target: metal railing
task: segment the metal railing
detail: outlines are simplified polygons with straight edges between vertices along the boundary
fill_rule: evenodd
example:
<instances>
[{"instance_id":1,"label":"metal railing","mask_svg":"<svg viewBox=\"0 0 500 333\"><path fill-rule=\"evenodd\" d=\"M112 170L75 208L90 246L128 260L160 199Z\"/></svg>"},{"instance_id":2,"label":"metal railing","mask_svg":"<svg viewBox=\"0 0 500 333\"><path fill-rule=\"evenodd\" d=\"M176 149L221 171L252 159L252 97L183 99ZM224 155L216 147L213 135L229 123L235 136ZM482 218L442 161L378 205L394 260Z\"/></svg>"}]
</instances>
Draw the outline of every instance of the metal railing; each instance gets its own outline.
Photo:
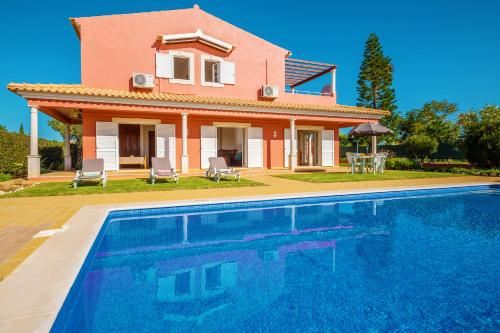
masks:
<instances>
[{"instance_id":1,"label":"metal railing","mask_svg":"<svg viewBox=\"0 0 500 333\"><path fill-rule=\"evenodd\" d=\"M285 93L298 94L302 94L318 96L326 96L330 97L333 95L330 93L325 93L314 91L305 91L294 89L286 88L285 91Z\"/></svg>"}]
</instances>

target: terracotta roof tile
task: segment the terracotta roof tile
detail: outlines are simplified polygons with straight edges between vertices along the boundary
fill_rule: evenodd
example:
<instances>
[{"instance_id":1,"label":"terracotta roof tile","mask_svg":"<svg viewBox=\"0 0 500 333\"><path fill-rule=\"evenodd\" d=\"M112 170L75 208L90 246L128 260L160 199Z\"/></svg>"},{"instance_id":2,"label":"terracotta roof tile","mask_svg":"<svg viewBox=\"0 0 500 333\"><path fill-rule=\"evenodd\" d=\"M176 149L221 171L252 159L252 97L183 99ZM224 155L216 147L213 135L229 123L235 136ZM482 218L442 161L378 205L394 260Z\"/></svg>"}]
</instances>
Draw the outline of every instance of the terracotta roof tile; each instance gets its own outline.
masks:
<instances>
[{"instance_id":1,"label":"terracotta roof tile","mask_svg":"<svg viewBox=\"0 0 500 333\"><path fill-rule=\"evenodd\" d=\"M85 87L78 84L39 84L17 83L11 83L6 87L11 91L20 95L24 92L32 92L51 93L86 96L114 97L143 100L154 100L170 102L180 102L206 104L219 104L231 106L241 106L267 108L296 110L330 112L371 115L389 115L388 111L336 104L327 105L321 104L310 104L253 100L233 98L203 96L183 94L144 92L133 92L122 90L94 88Z\"/></svg>"}]
</instances>

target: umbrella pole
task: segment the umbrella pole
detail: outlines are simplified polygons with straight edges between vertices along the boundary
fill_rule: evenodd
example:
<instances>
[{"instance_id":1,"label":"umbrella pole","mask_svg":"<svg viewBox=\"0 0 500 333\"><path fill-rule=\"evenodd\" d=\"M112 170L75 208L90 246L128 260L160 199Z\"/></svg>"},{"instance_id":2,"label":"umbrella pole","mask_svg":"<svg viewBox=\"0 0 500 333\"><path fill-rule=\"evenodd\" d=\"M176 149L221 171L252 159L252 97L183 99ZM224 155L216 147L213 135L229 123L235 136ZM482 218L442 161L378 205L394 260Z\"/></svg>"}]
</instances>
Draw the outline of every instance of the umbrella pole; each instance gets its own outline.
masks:
<instances>
[{"instance_id":1,"label":"umbrella pole","mask_svg":"<svg viewBox=\"0 0 500 333\"><path fill-rule=\"evenodd\" d=\"M359 139L357 139L356 142L356 154L360 153L359 152L358 149Z\"/></svg>"}]
</instances>

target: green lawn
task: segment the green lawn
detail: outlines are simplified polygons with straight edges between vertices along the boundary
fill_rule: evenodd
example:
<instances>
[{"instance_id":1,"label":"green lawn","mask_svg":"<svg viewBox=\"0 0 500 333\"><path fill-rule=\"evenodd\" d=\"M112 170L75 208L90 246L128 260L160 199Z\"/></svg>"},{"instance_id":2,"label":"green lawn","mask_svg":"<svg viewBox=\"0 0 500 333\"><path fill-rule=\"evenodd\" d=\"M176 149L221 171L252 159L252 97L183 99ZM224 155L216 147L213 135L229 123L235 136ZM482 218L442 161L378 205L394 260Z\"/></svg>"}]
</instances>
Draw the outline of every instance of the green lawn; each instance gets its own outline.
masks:
<instances>
[{"instance_id":1,"label":"green lawn","mask_svg":"<svg viewBox=\"0 0 500 333\"><path fill-rule=\"evenodd\" d=\"M411 171L406 171L386 170L384 174L374 174L370 173L364 174L338 173L306 173L302 174L298 173L293 174L275 175L275 177L317 183L351 182L354 181L385 180L405 179L426 178L451 177L460 175L448 173Z\"/></svg>"},{"instance_id":2,"label":"green lawn","mask_svg":"<svg viewBox=\"0 0 500 333\"><path fill-rule=\"evenodd\" d=\"M68 182L56 182L42 183L26 189L2 196L0 198L19 197L52 196L69 195L92 194L117 193L134 192L162 191L196 189L220 188L243 187L264 186L265 184L244 179L239 182L232 179L221 179L219 183L203 177L181 177L178 184L170 181L157 180L157 183L153 185L149 183L147 179L109 180L106 187L103 188L101 185L91 181L84 182L76 189L72 188L72 183Z\"/></svg>"}]
</instances>

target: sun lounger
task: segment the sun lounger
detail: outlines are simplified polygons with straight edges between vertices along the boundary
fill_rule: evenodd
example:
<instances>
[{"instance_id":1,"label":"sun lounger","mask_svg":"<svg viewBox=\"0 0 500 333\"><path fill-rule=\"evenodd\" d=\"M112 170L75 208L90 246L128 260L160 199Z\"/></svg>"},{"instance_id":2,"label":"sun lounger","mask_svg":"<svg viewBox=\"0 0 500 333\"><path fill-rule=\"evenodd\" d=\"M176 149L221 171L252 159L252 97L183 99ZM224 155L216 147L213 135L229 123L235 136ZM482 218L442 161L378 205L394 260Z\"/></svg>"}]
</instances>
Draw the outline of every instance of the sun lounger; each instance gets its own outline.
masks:
<instances>
[{"instance_id":1,"label":"sun lounger","mask_svg":"<svg viewBox=\"0 0 500 333\"><path fill-rule=\"evenodd\" d=\"M222 177L227 178L232 176L236 180L240 181L240 173L232 168L228 167L226 162L223 157L210 157L209 162L210 166L206 174L207 178L212 178L218 182L219 182Z\"/></svg>"},{"instance_id":2,"label":"sun lounger","mask_svg":"<svg viewBox=\"0 0 500 333\"><path fill-rule=\"evenodd\" d=\"M170 162L168 157L163 158L159 158L153 157L152 160L152 166L150 174L150 180L151 184L155 184L157 178L168 178L174 180L177 184L179 179L174 167L173 169Z\"/></svg>"},{"instance_id":3,"label":"sun lounger","mask_svg":"<svg viewBox=\"0 0 500 333\"><path fill-rule=\"evenodd\" d=\"M87 180L92 180L99 179L102 183L103 188L106 186L107 178L106 173L104 169L104 159L84 159L82 163L82 170L78 170L73 181L73 187L76 189L82 181Z\"/></svg>"}]
</instances>

